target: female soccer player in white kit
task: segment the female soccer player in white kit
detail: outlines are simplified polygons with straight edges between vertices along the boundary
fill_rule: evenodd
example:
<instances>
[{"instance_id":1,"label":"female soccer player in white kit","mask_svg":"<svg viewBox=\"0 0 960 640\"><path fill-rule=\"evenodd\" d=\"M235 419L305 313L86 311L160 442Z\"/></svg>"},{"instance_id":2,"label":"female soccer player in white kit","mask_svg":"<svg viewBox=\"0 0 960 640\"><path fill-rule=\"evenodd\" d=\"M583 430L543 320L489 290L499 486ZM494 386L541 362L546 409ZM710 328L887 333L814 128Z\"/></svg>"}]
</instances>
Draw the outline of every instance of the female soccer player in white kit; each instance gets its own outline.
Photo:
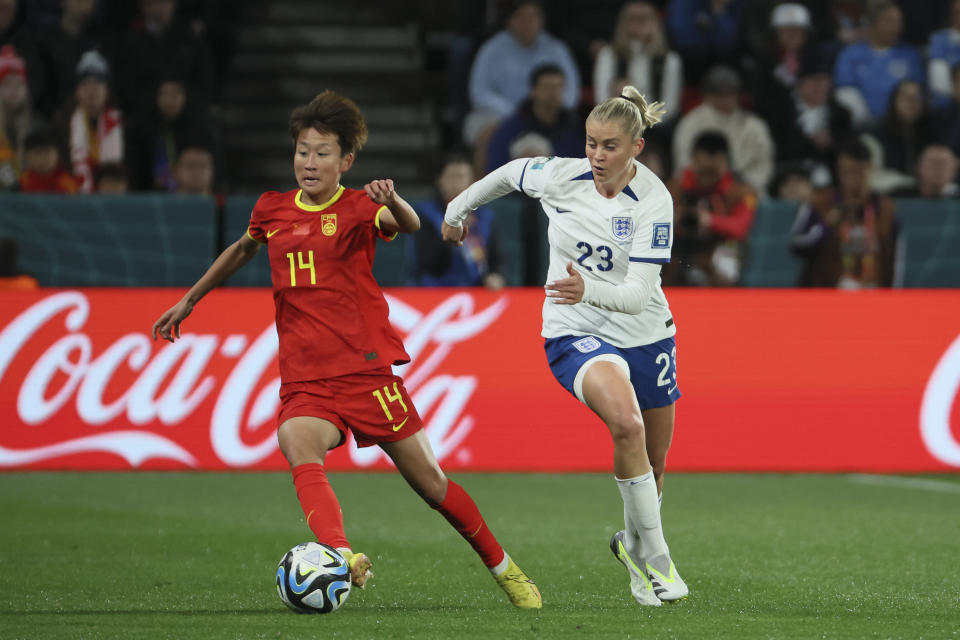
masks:
<instances>
[{"instance_id":1,"label":"female soccer player in white kit","mask_svg":"<svg viewBox=\"0 0 960 640\"><path fill-rule=\"evenodd\" d=\"M459 244L466 232L462 224L470 211L515 189L538 199L549 220L550 259L543 312L543 334L549 366L560 383L600 417L613 435L615 478L623 499L625 529L614 535L610 548L630 573L632 595L641 604L655 606L685 597L689 591L673 564L662 532L658 497L674 426L674 403L680 396L676 379L675 326L660 283L661 266L669 261L672 244L673 200L665 185L635 158L644 147L643 130L661 121L662 103L649 104L635 88L627 86L622 94L596 106L586 120L586 159L546 157L517 159L508 163L473 184L448 204L443 226L444 239Z\"/></svg>"}]
</instances>

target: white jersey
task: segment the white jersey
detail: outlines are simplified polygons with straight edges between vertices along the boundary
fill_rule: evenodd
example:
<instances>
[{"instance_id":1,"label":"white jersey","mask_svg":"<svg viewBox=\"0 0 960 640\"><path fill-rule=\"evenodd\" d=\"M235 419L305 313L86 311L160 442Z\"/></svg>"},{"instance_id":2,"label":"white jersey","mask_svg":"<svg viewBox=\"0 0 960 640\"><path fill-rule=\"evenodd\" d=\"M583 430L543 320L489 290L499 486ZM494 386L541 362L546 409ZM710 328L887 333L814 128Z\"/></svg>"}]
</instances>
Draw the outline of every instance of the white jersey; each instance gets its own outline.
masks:
<instances>
[{"instance_id":1,"label":"white jersey","mask_svg":"<svg viewBox=\"0 0 960 640\"><path fill-rule=\"evenodd\" d=\"M605 198L596 190L589 161L584 159L538 157L527 160L520 177L519 188L525 194L538 199L549 220L548 234L550 254L547 282L568 278L566 264L571 261L584 279L595 279L616 285L623 284L630 261L663 264L669 263L673 237L673 203L671 195L661 180L642 164L634 160L636 174L626 187L613 198ZM676 331L668 304L658 280L649 300L640 314L630 314L602 309L582 302L574 305L556 304L546 297L543 308L543 337L550 338L568 335L593 335L619 347L631 347L650 344L674 335Z\"/></svg>"}]
</instances>

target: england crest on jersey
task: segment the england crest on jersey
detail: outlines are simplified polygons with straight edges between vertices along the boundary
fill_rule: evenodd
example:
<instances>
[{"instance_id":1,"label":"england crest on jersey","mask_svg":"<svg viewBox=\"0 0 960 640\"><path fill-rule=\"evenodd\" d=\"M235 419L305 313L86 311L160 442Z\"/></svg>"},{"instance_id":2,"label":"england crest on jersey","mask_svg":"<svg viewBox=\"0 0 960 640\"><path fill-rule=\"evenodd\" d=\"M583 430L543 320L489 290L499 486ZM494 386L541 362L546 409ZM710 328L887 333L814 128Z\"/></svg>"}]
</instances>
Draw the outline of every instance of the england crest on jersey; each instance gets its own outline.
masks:
<instances>
[{"instance_id":1,"label":"england crest on jersey","mask_svg":"<svg viewBox=\"0 0 960 640\"><path fill-rule=\"evenodd\" d=\"M634 233L634 225L633 218L629 216L616 216L611 219L612 231L615 238L619 240L628 240Z\"/></svg>"}]
</instances>

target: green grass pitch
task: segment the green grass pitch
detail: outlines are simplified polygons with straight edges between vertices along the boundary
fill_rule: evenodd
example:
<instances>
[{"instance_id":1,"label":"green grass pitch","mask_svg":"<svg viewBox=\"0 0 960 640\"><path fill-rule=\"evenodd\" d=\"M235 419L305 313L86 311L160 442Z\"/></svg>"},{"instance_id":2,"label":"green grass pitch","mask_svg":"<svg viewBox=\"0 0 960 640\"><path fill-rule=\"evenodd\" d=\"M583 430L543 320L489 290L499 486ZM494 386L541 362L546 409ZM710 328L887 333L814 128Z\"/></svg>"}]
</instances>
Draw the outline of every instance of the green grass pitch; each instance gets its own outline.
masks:
<instances>
[{"instance_id":1,"label":"green grass pitch","mask_svg":"<svg viewBox=\"0 0 960 640\"><path fill-rule=\"evenodd\" d=\"M288 473L2 473L0 483L0 639L131 638L546 638L960 638L960 475L918 478L831 475L668 475L663 510L667 537L677 564L692 589L689 599L655 609L639 607L630 598L627 574L608 549L609 536L622 525L619 494L610 475L454 474L473 495L498 538L539 585L545 602L541 612L514 610L464 541L393 474L332 473L353 547L373 557L375 578L365 591L355 590L341 611L325 616L294 615L281 604L273 585L275 566L287 549L312 537L304 523Z\"/></svg>"}]
</instances>

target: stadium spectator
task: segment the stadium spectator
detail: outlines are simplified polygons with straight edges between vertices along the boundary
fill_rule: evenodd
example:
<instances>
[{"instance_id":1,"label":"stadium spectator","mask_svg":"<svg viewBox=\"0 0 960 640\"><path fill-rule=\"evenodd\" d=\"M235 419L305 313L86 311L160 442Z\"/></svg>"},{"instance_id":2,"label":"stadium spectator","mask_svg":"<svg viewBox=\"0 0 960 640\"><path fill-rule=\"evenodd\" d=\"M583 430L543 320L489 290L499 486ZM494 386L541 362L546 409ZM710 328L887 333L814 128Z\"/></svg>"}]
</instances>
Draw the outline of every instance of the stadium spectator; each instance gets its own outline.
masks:
<instances>
[{"instance_id":1,"label":"stadium spectator","mask_svg":"<svg viewBox=\"0 0 960 640\"><path fill-rule=\"evenodd\" d=\"M784 103L788 101L795 86L804 55L811 46L809 41L812 24L809 10L799 3L784 3L776 6L772 12L769 27L766 31L771 36L767 45L759 54L756 66L755 80L751 87L754 97L754 108L760 113L764 113L763 102Z\"/></svg>"},{"instance_id":2,"label":"stadium spectator","mask_svg":"<svg viewBox=\"0 0 960 640\"><path fill-rule=\"evenodd\" d=\"M960 166L960 162L952 150L945 145L935 143L928 146L921 152L916 166L915 183L913 187L902 189L894 193L894 197L905 197L938 199L957 198L960 194L960 186L957 182L958 170Z\"/></svg>"},{"instance_id":3,"label":"stadium spectator","mask_svg":"<svg viewBox=\"0 0 960 640\"><path fill-rule=\"evenodd\" d=\"M785 0L744 0L740 25L740 32L745 55L754 62L761 62L768 53L775 37L775 31L771 30L773 15L778 6L784 4ZM810 24L806 37L809 42L819 42L835 37L831 18L831 8L832 0L806 0L798 3L809 12Z\"/></svg>"},{"instance_id":4,"label":"stadium spectator","mask_svg":"<svg viewBox=\"0 0 960 640\"><path fill-rule=\"evenodd\" d=\"M953 0L950 5L949 14L946 21L948 26L932 33L929 38L927 51L928 59L928 76L931 101L934 106L940 108L947 106L953 96L953 88L951 78L951 70L960 63L960 0Z\"/></svg>"},{"instance_id":5,"label":"stadium spectator","mask_svg":"<svg viewBox=\"0 0 960 640\"><path fill-rule=\"evenodd\" d=\"M123 165L118 163L106 163L99 166L95 174L95 192L98 194L120 195L128 192L128 184L127 173Z\"/></svg>"},{"instance_id":6,"label":"stadium spectator","mask_svg":"<svg viewBox=\"0 0 960 640\"><path fill-rule=\"evenodd\" d=\"M5 45L0 48L0 190L6 191L16 189L19 184L19 178L23 164L24 140L30 129L32 116L30 107L25 64L12 45Z\"/></svg>"},{"instance_id":7,"label":"stadium spectator","mask_svg":"<svg viewBox=\"0 0 960 640\"><path fill-rule=\"evenodd\" d=\"M707 131L698 135L694 142L691 161L678 178L671 180L667 185L673 197L674 207L674 243L672 260L664 269L664 283L668 285L726 286L737 284L740 277L743 245L753 222L757 199L754 189L736 178L730 168L728 139L720 131Z\"/></svg>"},{"instance_id":8,"label":"stadium spectator","mask_svg":"<svg viewBox=\"0 0 960 640\"><path fill-rule=\"evenodd\" d=\"M120 111L110 105L109 68L103 56L98 51L88 51L82 55L76 69L77 82L75 92L76 105L69 120L69 143L72 171L79 178L82 193L92 193L94 189L94 172L101 163L122 162L124 152L123 125Z\"/></svg>"},{"instance_id":9,"label":"stadium spectator","mask_svg":"<svg viewBox=\"0 0 960 640\"><path fill-rule=\"evenodd\" d=\"M830 0L829 18L830 34L829 41L835 53L847 45L865 41L869 33L869 22L867 12L867 0Z\"/></svg>"},{"instance_id":10,"label":"stadium spectator","mask_svg":"<svg viewBox=\"0 0 960 640\"><path fill-rule=\"evenodd\" d=\"M759 117L741 108L740 103L740 78L733 69L725 66L715 66L706 74L703 84L704 103L686 114L677 125L673 140L673 161L677 171L681 171L689 167L693 142L703 131L714 130L722 132L726 137L730 146L729 160L733 170L759 194L764 194L768 183L773 174L775 148L768 127Z\"/></svg>"},{"instance_id":11,"label":"stadium spectator","mask_svg":"<svg viewBox=\"0 0 960 640\"><path fill-rule=\"evenodd\" d=\"M674 47L682 56L685 63L687 82L698 82L708 67L719 62L732 62L738 46L739 26L742 14L743 0L672 0L667 7L666 25Z\"/></svg>"},{"instance_id":12,"label":"stadium spectator","mask_svg":"<svg viewBox=\"0 0 960 640\"><path fill-rule=\"evenodd\" d=\"M951 69L952 93L951 100L945 105L936 110L933 115L936 129L939 139L952 149L955 154L960 155L960 62Z\"/></svg>"},{"instance_id":13,"label":"stadium spectator","mask_svg":"<svg viewBox=\"0 0 960 640\"><path fill-rule=\"evenodd\" d=\"M680 113L684 81L682 60L677 53L669 49L665 31L658 9L652 2L644 0L624 4L617 19L612 42L598 51L593 71L594 101L599 103L614 95L619 95L620 83L634 86L649 100L664 102L667 117L674 120Z\"/></svg>"},{"instance_id":14,"label":"stadium spectator","mask_svg":"<svg viewBox=\"0 0 960 640\"><path fill-rule=\"evenodd\" d=\"M34 102L38 113L48 119L53 118L57 109L68 102L75 86L75 69L83 53L101 47L105 38L93 17L95 5L95 0L62 0L60 17L57 23L37 29L36 42L38 60L41 66L44 84Z\"/></svg>"},{"instance_id":15,"label":"stadium spectator","mask_svg":"<svg viewBox=\"0 0 960 640\"><path fill-rule=\"evenodd\" d=\"M672 171L669 149L655 137L651 140L646 140L645 136L646 142L640 155L637 159L653 173L660 180L666 182L670 178Z\"/></svg>"},{"instance_id":16,"label":"stadium spectator","mask_svg":"<svg viewBox=\"0 0 960 640\"><path fill-rule=\"evenodd\" d=\"M174 178L176 185L176 193L194 195L212 195L214 190L214 162L212 153L207 145L197 144L188 144L180 152L174 167Z\"/></svg>"},{"instance_id":17,"label":"stadium spectator","mask_svg":"<svg viewBox=\"0 0 960 640\"><path fill-rule=\"evenodd\" d=\"M29 71L28 78L30 93L32 99L39 95L44 85L44 81L37 51L35 41L26 27L20 11L18 0L0 0L0 46L8 44L13 45L21 58L23 58Z\"/></svg>"},{"instance_id":18,"label":"stadium spectator","mask_svg":"<svg viewBox=\"0 0 960 640\"><path fill-rule=\"evenodd\" d=\"M49 193L72 194L80 191L80 184L77 178L63 166L60 160L60 144L55 131L48 127L38 127L31 131L24 140L24 169L20 177L20 191L27 193Z\"/></svg>"},{"instance_id":19,"label":"stadium spectator","mask_svg":"<svg viewBox=\"0 0 960 640\"><path fill-rule=\"evenodd\" d=\"M791 231L792 249L804 262L798 285L809 287L836 287L850 289L893 286L898 225L894 200L871 191L869 182L871 158L869 149L859 140L851 140L838 148L835 172L836 185L815 190L811 204L800 208Z\"/></svg>"},{"instance_id":20,"label":"stadium spectator","mask_svg":"<svg viewBox=\"0 0 960 640\"><path fill-rule=\"evenodd\" d=\"M469 90L472 111L467 116L464 127L464 140L479 151L478 166L483 169L485 162L480 162L494 128L500 120L512 114L520 103L528 97L530 75L535 68L543 64L555 64L562 68L566 78L563 101L565 108L575 108L579 102L580 78L570 50L564 43L543 30L544 17L540 3L534 0L519 0L512 5L506 21L506 28L498 32L479 48L470 73Z\"/></svg>"},{"instance_id":21,"label":"stadium spectator","mask_svg":"<svg viewBox=\"0 0 960 640\"><path fill-rule=\"evenodd\" d=\"M130 170L131 183L134 190L150 190L175 191L177 186L172 173L179 153L185 144L200 134L209 132L212 126L202 112L190 104L186 86L180 78L173 73L163 76L157 87L155 101L150 110L138 116L126 129L127 136L126 163Z\"/></svg>"},{"instance_id":22,"label":"stadium spectator","mask_svg":"<svg viewBox=\"0 0 960 640\"><path fill-rule=\"evenodd\" d=\"M144 113L149 111L155 98L155 88L165 72L174 72L184 79L190 95L204 108L209 104L215 86L214 67L207 44L187 27L175 20L176 0L139 0L140 15L123 38L119 51L117 75L121 107L133 113Z\"/></svg>"},{"instance_id":23,"label":"stadium spectator","mask_svg":"<svg viewBox=\"0 0 960 640\"><path fill-rule=\"evenodd\" d=\"M770 191L772 197L782 200L808 202L812 194L813 188L812 174L813 165L801 162L787 164L779 167L777 172L772 181Z\"/></svg>"},{"instance_id":24,"label":"stadium spectator","mask_svg":"<svg viewBox=\"0 0 960 640\"><path fill-rule=\"evenodd\" d=\"M224 78L236 52L238 23L243 15L243 6L248 0L194 0L178 4L178 14L194 33L201 37L210 52L214 77L216 82L210 93L213 103L218 103L223 85Z\"/></svg>"},{"instance_id":25,"label":"stadium spectator","mask_svg":"<svg viewBox=\"0 0 960 640\"><path fill-rule=\"evenodd\" d=\"M421 228L408 245L412 250L412 268L411 284L417 286L484 286L492 290L501 289L505 283L504 277L499 273L500 253L497 247L493 211L487 207L481 207L471 213L467 222L469 233L461 246L454 246L443 241L441 229L447 204L473 182L474 175L471 163L465 156L453 155L446 159L436 183L436 193L432 199L415 203L414 208L421 216Z\"/></svg>"},{"instance_id":26,"label":"stadium spectator","mask_svg":"<svg viewBox=\"0 0 960 640\"><path fill-rule=\"evenodd\" d=\"M883 118L871 132L882 152L882 156L874 160L879 168L907 178L914 174L917 160L922 149L937 138L933 120L926 109L922 86L915 82L909 80L900 82L890 96L888 108ZM873 180L873 185L884 190L883 184ZM896 177L891 175L887 179Z\"/></svg>"},{"instance_id":27,"label":"stadium spectator","mask_svg":"<svg viewBox=\"0 0 960 640\"><path fill-rule=\"evenodd\" d=\"M581 78L587 79L591 77L598 53L607 44L611 34L611 27L616 24L618 16L623 8L624 0L594 0L590 2L579 0L550 0L547 29L566 44L571 50L575 58ZM654 0L660 13L669 0Z\"/></svg>"},{"instance_id":28,"label":"stadium spectator","mask_svg":"<svg viewBox=\"0 0 960 640\"><path fill-rule=\"evenodd\" d=\"M809 159L832 167L836 144L854 135L851 113L833 97L831 75L832 65L829 56L825 50L812 45L805 51L798 69L795 88L788 94L769 98L758 103L758 109L772 131L776 132L776 158L778 165L802 162Z\"/></svg>"},{"instance_id":29,"label":"stadium spectator","mask_svg":"<svg viewBox=\"0 0 960 640\"><path fill-rule=\"evenodd\" d=\"M486 156L486 170L490 171L516 157L530 157L534 155L554 155L566 157L583 157L584 131L577 114L565 107L563 100L565 84L565 74L561 68L552 64L538 66L531 74L530 81L529 98L520 105L514 114L500 122L491 136ZM530 154L530 136L536 136L537 153Z\"/></svg>"},{"instance_id":30,"label":"stadium spectator","mask_svg":"<svg viewBox=\"0 0 960 640\"><path fill-rule=\"evenodd\" d=\"M869 34L866 42L857 42L846 46L839 52L834 69L834 81L837 99L851 110L856 126L868 125L880 119L886 111L890 94L902 80L912 80L923 85L925 78L923 60L920 52L911 45L900 42L903 22L901 9L891 0L878 0L869 6Z\"/></svg>"}]
</instances>

